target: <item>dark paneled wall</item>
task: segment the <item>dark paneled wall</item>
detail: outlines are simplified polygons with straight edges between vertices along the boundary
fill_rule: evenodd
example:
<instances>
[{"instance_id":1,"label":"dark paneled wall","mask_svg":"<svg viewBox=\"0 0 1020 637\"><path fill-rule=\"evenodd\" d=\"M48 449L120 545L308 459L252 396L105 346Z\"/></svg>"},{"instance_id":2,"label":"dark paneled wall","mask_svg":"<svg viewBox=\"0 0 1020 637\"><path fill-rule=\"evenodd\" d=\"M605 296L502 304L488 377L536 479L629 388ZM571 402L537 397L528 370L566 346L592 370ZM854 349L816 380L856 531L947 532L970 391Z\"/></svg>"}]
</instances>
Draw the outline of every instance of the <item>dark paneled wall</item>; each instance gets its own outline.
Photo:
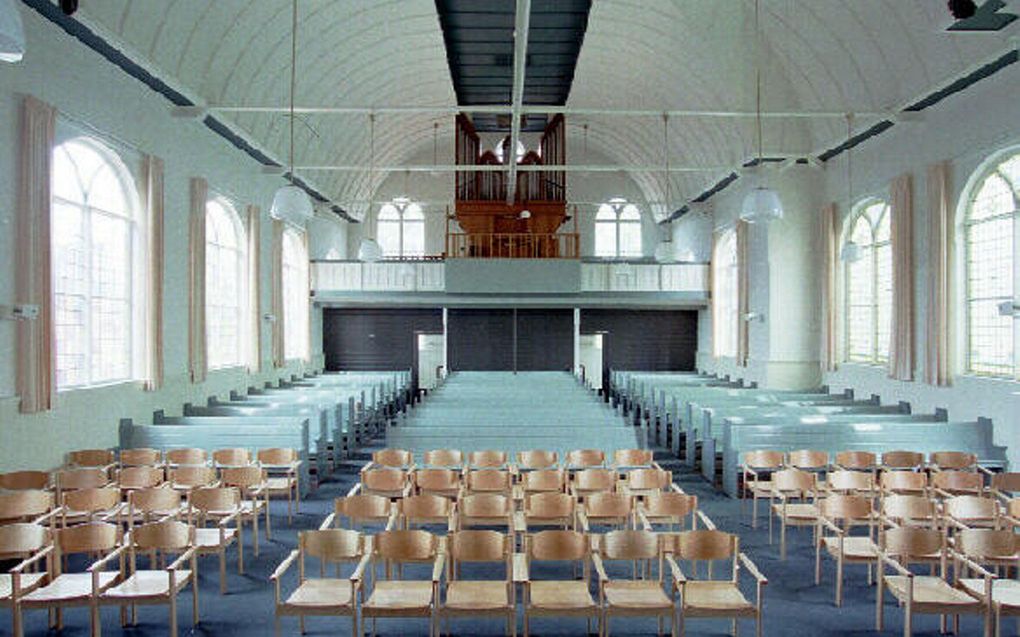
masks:
<instances>
[{"instance_id":1,"label":"dark paneled wall","mask_svg":"<svg viewBox=\"0 0 1020 637\"><path fill-rule=\"evenodd\" d=\"M581 334L604 332L603 367L607 369L661 371L693 371L696 365L697 335L697 312L680 310L666 311L602 309L582 309L581 314Z\"/></svg>"},{"instance_id":2,"label":"dark paneled wall","mask_svg":"<svg viewBox=\"0 0 1020 637\"><path fill-rule=\"evenodd\" d=\"M513 309L450 309L448 317L448 361L451 371L511 371L513 367Z\"/></svg>"},{"instance_id":3,"label":"dark paneled wall","mask_svg":"<svg viewBox=\"0 0 1020 637\"><path fill-rule=\"evenodd\" d=\"M323 317L323 343L326 369L331 371L344 370L363 371L409 369L413 367L416 374L416 332L443 333L441 308L373 309L354 309L326 308Z\"/></svg>"},{"instance_id":4,"label":"dark paneled wall","mask_svg":"<svg viewBox=\"0 0 1020 637\"><path fill-rule=\"evenodd\" d=\"M522 371L570 371L573 361L573 309L519 309L517 313L517 370Z\"/></svg>"}]
</instances>

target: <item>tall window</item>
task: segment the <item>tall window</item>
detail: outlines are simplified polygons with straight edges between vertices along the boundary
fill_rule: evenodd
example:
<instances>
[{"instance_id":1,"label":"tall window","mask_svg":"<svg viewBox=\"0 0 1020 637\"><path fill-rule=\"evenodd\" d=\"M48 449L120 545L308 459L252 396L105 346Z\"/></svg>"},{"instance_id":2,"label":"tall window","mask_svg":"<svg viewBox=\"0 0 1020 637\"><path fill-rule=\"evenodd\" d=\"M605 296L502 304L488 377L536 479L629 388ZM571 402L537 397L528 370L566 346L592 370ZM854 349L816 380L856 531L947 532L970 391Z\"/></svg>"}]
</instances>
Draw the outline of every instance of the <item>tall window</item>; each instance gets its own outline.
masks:
<instances>
[{"instance_id":1,"label":"tall window","mask_svg":"<svg viewBox=\"0 0 1020 637\"><path fill-rule=\"evenodd\" d=\"M283 234L282 254L284 317L284 345L285 357L289 359L307 359L309 355L309 295L308 258L303 235L292 229L288 229Z\"/></svg>"},{"instance_id":2,"label":"tall window","mask_svg":"<svg viewBox=\"0 0 1020 637\"><path fill-rule=\"evenodd\" d=\"M1016 320L1009 314L1001 315L997 306L1004 302L1014 303L1018 299L1015 250L1018 243L1015 234L1020 226L1015 222L1020 206L1020 152L993 166L976 184L967 205L964 228L966 275L967 353L967 370L972 373L1014 377L1017 373Z\"/></svg>"},{"instance_id":3,"label":"tall window","mask_svg":"<svg viewBox=\"0 0 1020 637\"><path fill-rule=\"evenodd\" d=\"M206 325L209 368L214 368L241 365L243 361L243 328L247 323L244 318L246 275L246 247L245 234L238 214L232 205L223 198L214 198L206 204Z\"/></svg>"},{"instance_id":4,"label":"tall window","mask_svg":"<svg viewBox=\"0 0 1020 637\"><path fill-rule=\"evenodd\" d=\"M731 229L721 234L717 240L712 261L712 300L713 342L714 356L719 357L736 357L739 321L738 286L738 256L735 230Z\"/></svg>"},{"instance_id":5,"label":"tall window","mask_svg":"<svg viewBox=\"0 0 1020 637\"><path fill-rule=\"evenodd\" d=\"M642 256L641 215L637 206L623 199L615 198L599 207L596 215L595 232L595 256L607 258L625 258Z\"/></svg>"},{"instance_id":6,"label":"tall window","mask_svg":"<svg viewBox=\"0 0 1020 637\"><path fill-rule=\"evenodd\" d=\"M52 176L52 244L57 388L62 389L128 380L135 376L134 355L136 349L135 328L141 326L134 316L136 307L140 308L140 289L135 288L133 277L138 250L137 195L134 182L118 156L101 142L87 137L75 137L54 148Z\"/></svg>"},{"instance_id":7,"label":"tall window","mask_svg":"<svg viewBox=\"0 0 1020 637\"><path fill-rule=\"evenodd\" d=\"M379 211L377 227L377 238L385 257L419 257L424 255L424 213L419 205L404 198L397 198L391 203L384 204Z\"/></svg>"},{"instance_id":8,"label":"tall window","mask_svg":"<svg viewBox=\"0 0 1020 637\"><path fill-rule=\"evenodd\" d=\"M882 200L870 199L857 205L849 221L848 238L859 247L859 259L845 262L846 358L851 361L878 364L888 360L891 323L892 291L892 257L890 239L890 223L889 205Z\"/></svg>"}]
</instances>

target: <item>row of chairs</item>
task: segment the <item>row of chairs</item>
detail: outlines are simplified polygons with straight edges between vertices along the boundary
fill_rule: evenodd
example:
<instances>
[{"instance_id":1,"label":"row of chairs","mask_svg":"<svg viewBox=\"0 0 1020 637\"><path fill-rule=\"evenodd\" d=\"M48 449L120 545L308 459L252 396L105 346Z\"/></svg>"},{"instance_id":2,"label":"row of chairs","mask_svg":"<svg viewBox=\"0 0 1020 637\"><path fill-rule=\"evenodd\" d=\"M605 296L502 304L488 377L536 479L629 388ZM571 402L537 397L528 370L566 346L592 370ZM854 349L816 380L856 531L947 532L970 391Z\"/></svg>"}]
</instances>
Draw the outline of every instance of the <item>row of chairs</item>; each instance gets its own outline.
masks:
<instances>
[{"instance_id":1,"label":"row of chairs","mask_svg":"<svg viewBox=\"0 0 1020 637\"><path fill-rule=\"evenodd\" d=\"M568 470L601 467L623 469L658 466L651 449L617 449L610 457L601 449L584 449L570 450L561 458L559 452L548 450L529 450L517 452L512 458L507 452L499 450L479 450L466 453L455 449L428 450L422 454L422 466L429 468L445 468L462 470L479 469L497 469L502 468L518 472L542 469L562 468ZM414 454L408 450L388 448L372 453L372 461L364 467L362 471L380 467L410 469L416 466Z\"/></svg>"}]
</instances>

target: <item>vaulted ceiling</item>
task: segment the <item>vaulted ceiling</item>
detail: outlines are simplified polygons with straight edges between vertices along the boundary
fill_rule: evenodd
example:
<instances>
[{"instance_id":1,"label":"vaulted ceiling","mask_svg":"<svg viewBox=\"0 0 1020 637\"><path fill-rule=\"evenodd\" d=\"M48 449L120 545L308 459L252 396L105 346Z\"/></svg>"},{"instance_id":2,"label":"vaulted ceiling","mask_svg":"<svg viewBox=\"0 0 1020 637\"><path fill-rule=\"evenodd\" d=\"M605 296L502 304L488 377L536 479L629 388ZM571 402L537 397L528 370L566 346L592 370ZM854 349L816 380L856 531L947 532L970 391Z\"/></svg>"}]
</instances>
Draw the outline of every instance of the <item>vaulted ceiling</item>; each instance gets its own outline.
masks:
<instances>
[{"instance_id":1,"label":"vaulted ceiling","mask_svg":"<svg viewBox=\"0 0 1020 637\"><path fill-rule=\"evenodd\" d=\"M775 157L811 157L840 144L846 136L845 112L863 113L854 120L859 132L1013 49L1019 22L991 34L949 34L944 0L761 0L763 45L757 54L753 26L754 0L599 0L592 3L567 102L570 141L567 152L582 139L619 164L658 166L664 163L664 110L753 111L755 62L762 61L765 111L831 111L832 117L785 117L765 120L764 154ZM289 86L291 7L289 0L167 0L158 3L126 0L83 0L76 18L193 101L210 106L286 106ZM459 101L435 0L300 0L296 100L299 106L344 107L455 107ZM398 166L433 146L433 123L440 123L440 142L448 149L453 138L452 111L380 113L374 123L374 159L367 113L304 113L297 129L297 165ZM650 169L633 174L659 216L694 198L755 155L753 117L673 115L668 123L670 165L707 169L673 174L667 202L664 172ZM358 169L347 171L298 171L332 200L357 215L385 176ZM245 139L281 162L286 159L287 117L281 112L219 112L220 116ZM644 109L651 113L624 116L590 112L605 109Z\"/></svg>"}]
</instances>

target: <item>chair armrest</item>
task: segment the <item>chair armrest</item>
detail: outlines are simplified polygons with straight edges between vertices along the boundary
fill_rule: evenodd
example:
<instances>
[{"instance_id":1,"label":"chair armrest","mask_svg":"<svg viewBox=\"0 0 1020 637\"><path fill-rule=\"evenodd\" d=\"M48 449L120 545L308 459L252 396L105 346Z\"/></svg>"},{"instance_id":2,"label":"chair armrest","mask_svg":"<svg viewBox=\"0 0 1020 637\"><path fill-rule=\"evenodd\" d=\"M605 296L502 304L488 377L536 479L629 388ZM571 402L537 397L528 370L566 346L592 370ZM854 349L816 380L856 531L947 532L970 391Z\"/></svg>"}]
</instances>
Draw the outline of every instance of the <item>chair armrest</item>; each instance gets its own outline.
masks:
<instances>
[{"instance_id":1,"label":"chair armrest","mask_svg":"<svg viewBox=\"0 0 1020 637\"><path fill-rule=\"evenodd\" d=\"M767 584L768 580L760 571L750 558L745 553L741 552L738 556L739 561L758 582L762 584Z\"/></svg>"},{"instance_id":2,"label":"chair armrest","mask_svg":"<svg viewBox=\"0 0 1020 637\"><path fill-rule=\"evenodd\" d=\"M334 524L336 516L335 512L333 512L328 515L320 525L318 530L324 530L332 528Z\"/></svg>"},{"instance_id":3,"label":"chair armrest","mask_svg":"<svg viewBox=\"0 0 1020 637\"><path fill-rule=\"evenodd\" d=\"M119 558L128 548L127 539L124 545L120 546L110 553L92 563L87 570L90 573L96 573L102 570L106 565L108 563L115 558Z\"/></svg>"},{"instance_id":4,"label":"chair armrest","mask_svg":"<svg viewBox=\"0 0 1020 637\"><path fill-rule=\"evenodd\" d=\"M195 553L196 549L194 547L190 547L183 553L172 563L167 568L168 571L174 571L179 569L183 565L187 563Z\"/></svg>"},{"instance_id":5,"label":"chair armrest","mask_svg":"<svg viewBox=\"0 0 1020 637\"><path fill-rule=\"evenodd\" d=\"M997 579L997 575L991 572L967 556L954 550L950 549L950 552L955 560L957 560L961 563L967 565L969 568L978 573L984 578L989 579Z\"/></svg>"},{"instance_id":6,"label":"chair armrest","mask_svg":"<svg viewBox=\"0 0 1020 637\"><path fill-rule=\"evenodd\" d=\"M644 511L637 511L637 516L641 523L642 527L645 531L654 531L653 527Z\"/></svg>"},{"instance_id":7,"label":"chair armrest","mask_svg":"<svg viewBox=\"0 0 1020 637\"><path fill-rule=\"evenodd\" d=\"M596 552L591 554L591 558L597 572L600 586L610 579L609 578L605 570L602 559L599 553Z\"/></svg>"},{"instance_id":8,"label":"chair armrest","mask_svg":"<svg viewBox=\"0 0 1020 637\"><path fill-rule=\"evenodd\" d=\"M744 474L749 474L754 477L757 482L759 476L757 472L752 468L742 464L741 469Z\"/></svg>"},{"instance_id":9,"label":"chair armrest","mask_svg":"<svg viewBox=\"0 0 1020 637\"><path fill-rule=\"evenodd\" d=\"M299 556L299 549L294 549L289 554L277 567L270 577L270 581L279 580Z\"/></svg>"},{"instance_id":10,"label":"chair armrest","mask_svg":"<svg viewBox=\"0 0 1020 637\"><path fill-rule=\"evenodd\" d=\"M679 485L674 482L671 482L669 486L669 491L677 493L684 494L685 492Z\"/></svg>"},{"instance_id":11,"label":"chair armrest","mask_svg":"<svg viewBox=\"0 0 1020 637\"><path fill-rule=\"evenodd\" d=\"M845 531L837 525L831 520L827 518L822 516L818 516L817 519L820 525L822 525L841 537L845 535Z\"/></svg>"},{"instance_id":12,"label":"chair armrest","mask_svg":"<svg viewBox=\"0 0 1020 637\"><path fill-rule=\"evenodd\" d=\"M935 494L943 498L950 498L954 495L939 487L931 487L930 490Z\"/></svg>"},{"instance_id":13,"label":"chair armrest","mask_svg":"<svg viewBox=\"0 0 1020 637\"><path fill-rule=\"evenodd\" d=\"M22 561L9 571L13 574L19 574L23 572L25 568L35 563L53 553L55 549L55 545L52 544L48 545L38 552Z\"/></svg>"},{"instance_id":14,"label":"chair armrest","mask_svg":"<svg viewBox=\"0 0 1020 637\"><path fill-rule=\"evenodd\" d=\"M38 524L42 524L65 512L65 508L63 506L59 506L46 513L32 520L33 523Z\"/></svg>"},{"instance_id":15,"label":"chair armrest","mask_svg":"<svg viewBox=\"0 0 1020 637\"><path fill-rule=\"evenodd\" d=\"M432 583L437 584L441 581L444 568L445 552L438 552L434 562L432 574Z\"/></svg>"},{"instance_id":16,"label":"chair armrest","mask_svg":"<svg viewBox=\"0 0 1020 637\"><path fill-rule=\"evenodd\" d=\"M577 519L584 532L588 532L590 527L589 526L589 522L586 513L582 510L578 509L576 512Z\"/></svg>"},{"instance_id":17,"label":"chair armrest","mask_svg":"<svg viewBox=\"0 0 1020 637\"><path fill-rule=\"evenodd\" d=\"M696 512L697 519L701 520L707 530L716 530L717 528L714 522L699 508Z\"/></svg>"},{"instance_id":18,"label":"chair armrest","mask_svg":"<svg viewBox=\"0 0 1020 637\"><path fill-rule=\"evenodd\" d=\"M975 464L975 468L977 472L984 474L984 475L993 476L995 472L979 464Z\"/></svg>"},{"instance_id":19,"label":"chair armrest","mask_svg":"<svg viewBox=\"0 0 1020 637\"><path fill-rule=\"evenodd\" d=\"M363 578L364 572L371 560L371 553L366 553L358 563L354 571L349 578L352 582L360 582Z\"/></svg>"},{"instance_id":20,"label":"chair armrest","mask_svg":"<svg viewBox=\"0 0 1020 637\"><path fill-rule=\"evenodd\" d=\"M914 574L901 564L887 555L885 552L879 551L877 555L877 560L882 564L886 564L893 567L900 575L913 579ZM878 576L882 576L881 571Z\"/></svg>"},{"instance_id":21,"label":"chair armrest","mask_svg":"<svg viewBox=\"0 0 1020 637\"><path fill-rule=\"evenodd\" d=\"M234 511L225 517L221 519L217 523L219 527L225 528L231 521L237 522L242 510L239 508Z\"/></svg>"},{"instance_id":22,"label":"chair armrest","mask_svg":"<svg viewBox=\"0 0 1020 637\"><path fill-rule=\"evenodd\" d=\"M665 559L668 565L672 574L674 584L679 585L685 584L687 580L681 569L671 554L665 555Z\"/></svg>"},{"instance_id":23,"label":"chair armrest","mask_svg":"<svg viewBox=\"0 0 1020 637\"><path fill-rule=\"evenodd\" d=\"M362 489L362 483L359 481L347 492L345 497L350 497L358 494Z\"/></svg>"},{"instance_id":24,"label":"chair armrest","mask_svg":"<svg viewBox=\"0 0 1020 637\"><path fill-rule=\"evenodd\" d=\"M387 531L393 530L396 525L398 516L397 512L393 509L388 517L385 529Z\"/></svg>"},{"instance_id":25,"label":"chair armrest","mask_svg":"<svg viewBox=\"0 0 1020 637\"><path fill-rule=\"evenodd\" d=\"M526 555L522 553L514 553L512 557L512 563L513 579L514 583L524 583L529 581L529 569Z\"/></svg>"}]
</instances>

